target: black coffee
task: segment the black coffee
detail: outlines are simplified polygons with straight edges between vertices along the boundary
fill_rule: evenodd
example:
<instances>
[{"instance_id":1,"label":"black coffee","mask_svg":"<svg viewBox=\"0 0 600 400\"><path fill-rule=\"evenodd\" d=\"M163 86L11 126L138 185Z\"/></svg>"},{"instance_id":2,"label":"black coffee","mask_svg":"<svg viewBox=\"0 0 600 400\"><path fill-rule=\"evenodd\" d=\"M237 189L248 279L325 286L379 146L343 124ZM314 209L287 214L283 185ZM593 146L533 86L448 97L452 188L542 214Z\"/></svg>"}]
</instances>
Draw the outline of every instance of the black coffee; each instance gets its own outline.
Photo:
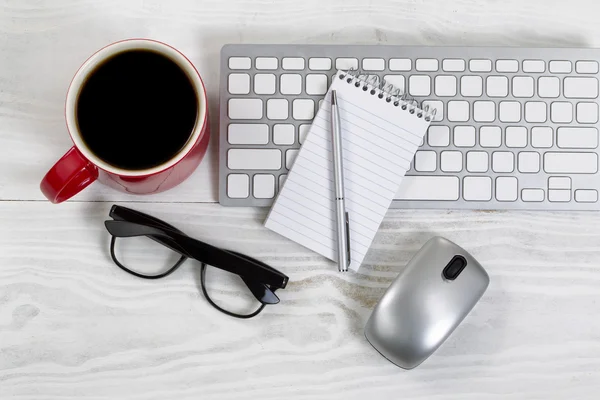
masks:
<instances>
[{"instance_id":1,"label":"black coffee","mask_svg":"<svg viewBox=\"0 0 600 400\"><path fill-rule=\"evenodd\" d=\"M135 50L120 53L105 61L92 72L83 86L79 95L76 113L80 132L84 141L93 153L111 165L130 170L139 170L156 166L170 159L182 149L191 135L197 117L198 101L193 86L185 72L174 61L153 51Z\"/></svg>"}]
</instances>

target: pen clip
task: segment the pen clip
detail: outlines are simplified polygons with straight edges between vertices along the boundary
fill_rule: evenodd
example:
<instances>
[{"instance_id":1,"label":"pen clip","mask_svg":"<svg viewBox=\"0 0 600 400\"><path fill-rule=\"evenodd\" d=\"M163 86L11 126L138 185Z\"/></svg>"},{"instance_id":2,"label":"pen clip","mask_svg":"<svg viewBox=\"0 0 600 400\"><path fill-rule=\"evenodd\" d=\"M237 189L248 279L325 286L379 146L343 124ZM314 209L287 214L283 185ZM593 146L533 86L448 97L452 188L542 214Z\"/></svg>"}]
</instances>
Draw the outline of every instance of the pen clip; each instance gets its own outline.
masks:
<instances>
[{"instance_id":1,"label":"pen clip","mask_svg":"<svg viewBox=\"0 0 600 400\"><path fill-rule=\"evenodd\" d=\"M347 246L346 245L347 257L348 264L346 267L346 271L351 262L351 247L350 238L349 217L349 213L345 211L346 236L346 240Z\"/></svg>"}]
</instances>

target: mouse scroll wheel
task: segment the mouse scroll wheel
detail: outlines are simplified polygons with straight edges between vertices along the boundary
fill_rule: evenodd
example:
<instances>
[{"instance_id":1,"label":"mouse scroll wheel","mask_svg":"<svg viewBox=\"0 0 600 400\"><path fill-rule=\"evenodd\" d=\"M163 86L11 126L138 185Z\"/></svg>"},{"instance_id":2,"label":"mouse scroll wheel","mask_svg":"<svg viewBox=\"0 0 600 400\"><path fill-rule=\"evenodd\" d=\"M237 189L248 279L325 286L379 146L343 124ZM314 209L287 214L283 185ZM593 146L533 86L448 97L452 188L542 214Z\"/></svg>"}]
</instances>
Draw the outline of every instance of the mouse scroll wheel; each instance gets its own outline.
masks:
<instances>
[{"instance_id":1,"label":"mouse scroll wheel","mask_svg":"<svg viewBox=\"0 0 600 400\"><path fill-rule=\"evenodd\" d=\"M443 274L444 278L451 280L455 280L459 275L465 267L467 263L466 259L462 256L458 255L455 255L444 269Z\"/></svg>"}]
</instances>

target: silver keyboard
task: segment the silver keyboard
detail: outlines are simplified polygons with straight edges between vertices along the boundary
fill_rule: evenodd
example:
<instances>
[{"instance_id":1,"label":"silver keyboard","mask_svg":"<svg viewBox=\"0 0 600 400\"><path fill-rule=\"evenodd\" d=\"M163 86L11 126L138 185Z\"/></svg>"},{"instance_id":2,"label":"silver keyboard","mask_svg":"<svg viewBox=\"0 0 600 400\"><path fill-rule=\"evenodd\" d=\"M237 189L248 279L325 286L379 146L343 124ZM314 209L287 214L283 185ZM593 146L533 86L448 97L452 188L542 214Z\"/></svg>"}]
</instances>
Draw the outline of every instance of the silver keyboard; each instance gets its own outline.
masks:
<instances>
[{"instance_id":1,"label":"silver keyboard","mask_svg":"<svg viewBox=\"0 0 600 400\"><path fill-rule=\"evenodd\" d=\"M437 109L437 113L392 204L393 208L593 210L599 210L598 109L600 49L389 46L340 45L225 45L221 51L219 169L219 199L221 204L231 206L270 206L282 184L336 70L359 69L369 74L375 74L403 90L422 104Z\"/></svg>"}]
</instances>

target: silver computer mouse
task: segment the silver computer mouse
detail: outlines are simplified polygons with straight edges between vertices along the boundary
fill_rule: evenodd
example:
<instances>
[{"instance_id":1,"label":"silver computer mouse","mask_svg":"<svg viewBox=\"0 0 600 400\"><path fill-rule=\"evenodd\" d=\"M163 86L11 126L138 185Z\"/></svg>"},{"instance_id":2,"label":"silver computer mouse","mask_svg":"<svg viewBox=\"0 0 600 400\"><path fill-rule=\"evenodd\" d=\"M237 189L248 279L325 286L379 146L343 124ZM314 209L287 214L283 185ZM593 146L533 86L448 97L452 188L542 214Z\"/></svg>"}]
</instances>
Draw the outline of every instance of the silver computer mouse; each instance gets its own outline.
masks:
<instances>
[{"instance_id":1,"label":"silver computer mouse","mask_svg":"<svg viewBox=\"0 0 600 400\"><path fill-rule=\"evenodd\" d=\"M484 293L489 283L489 276L481 265L465 250L448 240L441 237L434 237L426 243L412 259L404 270L391 285L377 304L365 327L365 336L372 346L391 362L405 369L411 369L419 365L433 353L447 338L471 310Z\"/></svg>"}]
</instances>

